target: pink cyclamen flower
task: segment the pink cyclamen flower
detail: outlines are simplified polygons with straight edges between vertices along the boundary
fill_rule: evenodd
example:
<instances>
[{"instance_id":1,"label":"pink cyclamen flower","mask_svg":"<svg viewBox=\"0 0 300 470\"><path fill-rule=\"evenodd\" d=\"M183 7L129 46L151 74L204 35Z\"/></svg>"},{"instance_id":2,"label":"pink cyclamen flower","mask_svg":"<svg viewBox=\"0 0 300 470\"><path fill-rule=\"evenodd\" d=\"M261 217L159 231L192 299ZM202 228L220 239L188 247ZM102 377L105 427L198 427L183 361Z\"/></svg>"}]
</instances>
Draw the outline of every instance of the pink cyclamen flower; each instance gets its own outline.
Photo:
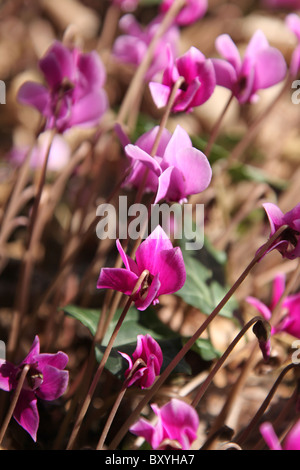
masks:
<instances>
[{"instance_id":1,"label":"pink cyclamen flower","mask_svg":"<svg viewBox=\"0 0 300 470\"><path fill-rule=\"evenodd\" d=\"M290 68L290 72L292 76L293 77L297 77L298 74L300 70L300 16L292 13L286 16L286 24L289 29L293 32L296 37L298 41L298 44L293 52L291 59Z\"/></svg>"},{"instance_id":2,"label":"pink cyclamen flower","mask_svg":"<svg viewBox=\"0 0 300 470\"><path fill-rule=\"evenodd\" d=\"M40 354L40 345L38 335L35 338L29 352L25 359L17 366L4 360L0 359L0 389L7 391L11 391L15 389L23 368L26 364L30 365L25 381L18 400L13 415L16 420L30 435L35 442L39 423L39 415L37 405L37 398L44 400L51 401L58 399L65 391L68 385L69 373L64 369L68 361L68 356L64 353L60 351L55 354Z\"/></svg>"},{"instance_id":3,"label":"pink cyclamen flower","mask_svg":"<svg viewBox=\"0 0 300 470\"><path fill-rule=\"evenodd\" d=\"M300 293L291 295L285 297L281 305L281 308L283 312L283 316L276 325L271 328L271 334L275 334L279 332L286 332L300 339ZM246 301L253 306L260 312L264 319L268 321L271 319L273 310L278 303L285 289L285 274L280 273L274 278L271 301L269 306L266 305L258 299L251 296L247 297Z\"/></svg>"},{"instance_id":4,"label":"pink cyclamen flower","mask_svg":"<svg viewBox=\"0 0 300 470\"><path fill-rule=\"evenodd\" d=\"M216 76L216 83L232 91L233 94L241 104L255 102L258 98L257 91L268 88L282 81L286 74L287 67L283 56L279 50L270 46L265 36L262 31L258 30L251 39L247 47L243 60L241 58L237 47L229 35L225 34L218 37L216 41L216 49L223 58L216 58L212 59L214 65Z\"/></svg>"},{"instance_id":5,"label":"pink cyclamen flower","mask_svg":"<svg viewBox=\"0 0 300 470\"><path fill-rule=\"evenodd\" d=\"M272 203L265 203L263 206L267 214L269 221L271 230L270 235L271 236L281 227L286 225L287 227L281 234L279 238L273 243L269 250L277 249L284 258L293 259L300 256L300 203L284 215L278 206Z\"/></svg>"},{"instance_id":6,"label":"pink cyclamen flower","mask_svg":"<svg viewBox=\"0 0 300 470\"><path fill-rule=\"evenodd\" d=\"M260 431L264 439L270 450L300 450L300 421L299 419L289 432L284 440L283 444L282 446L275 432L271 423L267 422L263 423L260 427Z\"/></svg>"},{"instance_id":7,"label":"pink cyclamen flower","mask_svg":"<svg viewBox=\"0 0 300 470\"><path fill-rule=\"evenodd\" d=\"M163 74L162 83L152 82L149 85L153 100L158 108L166 106L168 102L172 89L177 80L181 77L185 80L179 89L178 89L172 110L174 112L191 112L193 108L202 104L208 100L214 91L216 84L216 80L214 68L212 61L208 59L195 47L191 47L183 56L177 58L175 61L171 51L169 50L168 65Z\"/></svg>"},{"instance_id":8,"label":"pink cyclamen flower","mask_svg":"<svg viewBox=\"0 0 300 470\"><path fill-rule=\"evenodd\" d=\"M175 21L178 25L183 26L191 24L202 18L206 14L207 10L208 4L207 0L187 0L185 5L177 15ZM174 0L163 0L160 7L160 11L164 13L168 11L174 2Z\"/></svg>"},{"instance_id":9,"label":"pink cyclamen flower","mask_svg":"<svg viewBox=\"0 0 300 470\"><path fill-rule=\"evenodd\" d=\"M56 134L54 137L50 150L48 164L47 168L51 171L57 172L61 170L69 161L71 157L71 150L69 145L62 135ZM42 167L46 154L50 138L49 131L46 131L38 136L36 145L34 147L31 152L30 165L31 168L37 168ZM24 161L28 151L30 151L29 147L22 147L14 146L8 156L8 157L14 164L19 165Z\"/></svg>"},{"instance_id":10,"label":"pink cyclamen flower","mask_svg":"<svg viewBox=\"0 0 300 470\"><path fill-rule=\"evenodd\" d=\"M121 10L128 12L133 11L137 8L139 1L140 0L112 0L112 3L120 8L121 8Z\"/></svg>"},{"instance_id":11,"label":"pink cyclamen flower","mask_svg":"<svg viewBox=\"0 0 300 470\"><path fill-rule=\"evenodd\" d=\"M35 107L46 119L46 129L56 127L59 132L63 132L74 126L92 126L98 124L108 106L108 101L106 93L103 88L106 77L106 71L97 52L83 53L78 48L70 49L57 40L54 43L39 62L39 66L44 76L47 86L33 82L25 82L21 87L18 94L18 98L21 103Z\"/></svg>"},{"instance_id":12,"label":"pink cyclamen flower","mask_svg":"<svg viewBox=\"0 0 300 470\"><path fill-rule=\"evenodd\" d=\"M155 204L164 199L174 202L185 202L190 194L197 194L205 190L209 185L211 180L212 172L208 159L202 152L192 146L192 143L187 133L179 124L172 135L166 128L162 134L156 154L153 158L151 152L159 128L156 126L144 134L136 141L135 145L131 144L126 144L125 149L126 154L131 160L131 172L125 181L123 186L132 186L138 188L144 176L145 170L148 169L149 171L145 186L145 191L150 191L156 193Z\"/></svg>"},{"instance_id":13,"label":"pink cyclamen flower","mask_svg":"<svg viewBox=\"0 0 300 470\"><path fill-rule=\"evenodd\" d=\"M172 243L160 226L157 226L155 230L140 244L136 252L136 261L129 257L124 251L119 241L116 242L118 250L122 258L125 268L102 268L98 279L97 288L109 288L124 293L126 296L131 294L139 278L144 271L148 270L149 274L135 295L134 300L137 309L144 310L151 304L156 304L160 295L173 293L179 290L184 285L186 277L186 272L184 263L182 253L179 247L173 247Z\"/></svg>"},{"instance_id":14,"label":"pink cyclamen flower","mask_svg":"<svg viewBox=\"0 0 300 470\"><path fill-rule=\"evenodd\" d=\"M145 27L139 24L133 15L127 14L122 17L119 22L119 28L125 33L116 38L113 47L113 56L121 62L137 67L142 61L156 32L160 25L161 21L161 16L155 18ZM145 80L150 80L158 73L164 70L167 60L169 46L176 57L179 40L179 31L176 25L172 25L165 33L158 42L155 48L152 61L145 76Z\"/></svg>"},{"instance_id":15,"label":"pink cyclamen flower","mask_svg":"<svg viewBox=\"0 0 300 470\"><path fill-rule=\"evenodd\" d=\"M185 402L174 397L171 401L159 408L155 403L150 406L159 419L154 425L144 418L139 419L130 429L133 434L144 437L154 450L178 449L185 450L189 450L192 443L197 439L197 432L199 425L199 419L196 410Z\"/></svg>"},{"instance_id":16,"label":"pink cyclamen flower","mask_svg":"<svg viewBox=\"0 0 300 470\"><path fill-rule=\"evenodd\" d=\"M127 386L129 387L133 385L140 387L141 389L148 388L154 383L156 377L159 375L163 360L163 357L161 349L158 343L149 334L137 336L137 346L131 357L125 353L119 352L127 361L129 365L128 369L125 372L125 377L128 378Z\"/></svg>"}]
</instances>

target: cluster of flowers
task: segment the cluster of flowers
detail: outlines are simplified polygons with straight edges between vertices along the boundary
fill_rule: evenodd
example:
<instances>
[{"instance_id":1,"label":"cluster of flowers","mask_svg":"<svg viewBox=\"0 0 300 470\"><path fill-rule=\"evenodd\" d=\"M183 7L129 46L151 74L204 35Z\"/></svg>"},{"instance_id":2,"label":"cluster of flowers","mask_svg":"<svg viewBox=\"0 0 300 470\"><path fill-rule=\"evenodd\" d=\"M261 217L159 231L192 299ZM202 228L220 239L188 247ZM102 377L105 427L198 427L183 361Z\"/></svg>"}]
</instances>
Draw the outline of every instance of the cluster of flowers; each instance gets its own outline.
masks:
<instances>
[{"instance_id":1,"label":"cluster of flowers","mask_svg":"<svg viewBox=\"0 0 300 470\"><path fill-rule=\"evenodd\" d=\"M222 58L206 58L197 48L191 47L183 56L177 57L177 42L180 26L192 23L205 15L207 8L207 1L188 0L170 28L160 40L146 77L154 102L158 108L166 106L175 83L180 77L183 81L177 91L172 109L172 113L189 112L209 99L217 85L228 88L240 104L252 103L258 99L257 92L281 82L286 77L287 67L280 51L270 46L262 31L257 31L250 41L243 58L233 40L226 34L216 38L216 49ZM30 82L24 83L18 94L19 102L35 107L45 119L45 130L55 128L61 135L74 126L93 126L99 122L108 108L108 100L105 90L106 71L97 52L83 53L77 48L70 49L57 40L38 63L47 85ZM133 144L121 136L131 169L124 186L139 187L147 169L145 190L155 193L155 203L163 200L184 203L190 195L202 192L209 186L211 179L211 168L207 157L192 145L191 139L183 128L178 125L173 134L164 129L154 156L152 151L158 131L157 126L143 135ZM142 272L148 274L132 299L139 311L157 303L160 295L177 292L184 284L186 277L185 266L180 248L175 248L159 225L154 231L137 249L135 261L127 255L118 240L116 245L126 268L102 268L97 285L98 289L112 289L130 296ZM64 370L68 359L64 353L40 354L37 336L28 355L17 367L3 360L0 364L0 388L7 391L15 390L24 364L30 365L14 414L15 419L35 440L38 426L37 398L54 401L65 392L68 381L68 372ZM137 435L144 436L154 449L178 448L189 449L196 437L199 423L196 410L181 400L173 399L161 408L154 404L152 408L158 419L155 425L141 418L130 430ZM132 15L128 12L121 18L120 27L124 34L118 37L112 50L116 59L135 65L140 63L163 17L172 5L173 0L162 0L160 16L143 29ZM132 357L120 352L129 365L125 375L127 386L150 387L160 373L163 360L161 348L152 337L139 335L136 349ZM269 249L277 249L285 258L292 259L300 256L300 204L285 215L273 203L264 206L269 218L272 236L281 226L288 226ZM273 334L284 330L300 338L299 308L300 298L299 294L286 298L283 304L286 316L271 330ZM257 299L247 298L268 321L284 289L284 279L277 276L270 309ZM287 16L287 25L300 41L300 19L295 13ZM136 9L138 0L114 0L115 5L127 12ZM290 72L295 77L300 69L300 44L293 54ZM284 448L299 447L299 424ZM265 427L262 431L270 447L279 447L270 429ZM156 80L158 72L162 72L162 80Z\"/></svg>"}]
</instances>

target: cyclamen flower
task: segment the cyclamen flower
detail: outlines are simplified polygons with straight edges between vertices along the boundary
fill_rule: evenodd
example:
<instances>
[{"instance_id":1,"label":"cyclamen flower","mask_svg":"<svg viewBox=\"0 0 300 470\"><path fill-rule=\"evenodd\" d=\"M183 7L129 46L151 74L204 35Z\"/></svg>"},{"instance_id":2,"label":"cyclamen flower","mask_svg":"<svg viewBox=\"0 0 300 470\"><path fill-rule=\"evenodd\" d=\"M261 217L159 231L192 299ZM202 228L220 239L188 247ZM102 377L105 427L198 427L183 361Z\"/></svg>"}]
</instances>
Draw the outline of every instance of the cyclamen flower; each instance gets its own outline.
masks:
<instances>
[{"instance_id":1,"label":"cyclamen flower","mask_svg":"<svg viewBox=\"0 0 300 470\"><path fill-rule=\"evenodd\" d=\"M103 88L106 77L106 71L97 52L83 53L77 48L71 50L56 40L38 64L48 86L33 82L25 82L21 87L18 94L18 98L21 103L35 107L46 119L46 129L56 127L59 132L63 132L74 126L92 126L97 125L109 105L106 93Z\"/></svg>"},{"instance_id":2,"label":"cyclamen flower","mask_svg":"<svg viewBox=\"0 0 300 470\"><path fill-rule=\"evenodd\" d=\"M284 258L293 259L300 256L300 203L291 210L285 214L273 203L265 203L263 206L267 214L269 221L271 230L270 235L271 237L281 226L287 225L287 227L281 234L278 240L273 243L269 250L277 249Z\"/></svg>"},{"instance_id":3,"label":"cyclamen flower","mask_svg":"<svg viewBox=\"0 0 300 470\"><path fill-rule=\"evenodd\" d=\"M160 25L162 17L158 16L145 27L139 24L133 15L127 14L122 17L119 22L119 26L124 34L120 35L115 41L113 47L113 56L121 62L132 65L137 67L142 61L156 32ZM160 39L156 46L151 64L145 76L146 81L152 79L156 74L164 69L168 58L167 51L169 46L176 57L179 40L179 31L177 26L173 24Z\"/></svg>"},{"instance_id":4,"label":"cyclamen flower","mask_svg":"<svg viewBox=\"0 0 300 470\"><path fill-rule=\"evenodd\" d=\"M183 77L184 81L180 88L177 92L174 104L172 108L172 112L188 112L192 111L194 107L202 104L208 100L214 91L216 84L216 80L214 68L212 61L208 59L195 47L191 47L185 54L175 60L170 50L169 52L168 65L163 74L162 83L151 82L149 85L153 100L158 108L166 106L173 87L179 77Z\"/></svg>"},{"instance_id":5,"label":"cyclamen flower","mask_svg":"<svg viewBox=\"0 0 300 470\"><path fill-rule=\"evenodd\" d=\"M300 70L300 16L296 14L291 14L286 17L286 24L289 29L294 33L298 41L298 45L297 46L293 52L291 59L290 68L290 72L293 77L297 77L298 74ZM300 8L300 4L299 2L299 6Z\"/></svg>"},{"instance_id":6,"label":"cyclamen flower","mask_svg":"<svg viewBox=\"0 0 300 470\"><path fill-rule=\"evenodd\" d=\"M203 17L207 11L208 4L207 0L187 0L185 5L178 14L175 19L175 21L178 25L182 26L191 24ZM168 11L174 2L174 0L163 0L160 7L160 11L164 13Z\"/></svg>"},{"instance_id":7,"label":"cyclamen flower","mask_svg":"<svg viewBox=\"0 0 300 470\"><path fill-rule=\"evenodd\" d=\"M139 419L130 429L133 434L144 437L154 450L170 450L174 449L189 450L192 443L197 439L197 432L199 425L199 419L196 410L185 402L175 398L160 408L155 404L150 405L158 419L155 425L143 418Z\"/></svg>"},{"instance_id":8,"label":"cyclamen flower","mask_svg":"<svg viewBox=\"0 0 300 470\"><path fill-rule=\"evenodd\" d=\"M146 168L150 169L146 182L145 191L151 191L156 193L155 204L164 199L175 202L185 202L190 194L197 194L205 190L209 185L211 180L212 172L208 159L202 152L192 146L192 143L187 133L179 124L172 135L168 130L164 129L160 141L156 154L153 158L150 154L159 128L155 127L141 136L136 142L135 145L129 144L125 146L126 155L132 160L132 169L130 175L124 182L124 186L130 186L139 187L143 178Z\"/></svg>"},{"instance_id":9,"label":"cyclamen flower","mask_svg":"<svg viewBox=\"0 0 300 470\"><path fill-rule=\"evenodd\" d=\"M300 419L288 433L282 446L275 432L271 423L267 422L263 423L260 427L260 431L264 439L270 450L300 450Z\"/></svg>"},{"instance_id":10,"label":"cyclamen flower","mask_svg":"<svg viewBox=\"0 0 300 470\"><path fill-rule=\"evenodd\" d=\"M113 4L118 6L119 7L124 11L128 12L130 11L134 11L138 5L139 1L140 0L112 0L112 2Z\"/></svg>"},{"instance_id":11,"label":"cyclamen flower","mask_svg":"<svg viewBox=\"0 0 300 470\"><path fill-rule=\"evenodd\" d=\"M283 313L283 318L278 321L280 322L271 328L271 335L275 334L279 332L286 332L295 337L300 339L300 293L291 295L285 297L281 305ZM281 273L275 277L273 284L272 297L269 307L256 298L250 296L246 298L247 302L256 308L267 321L271 320L273 310L278 303L285 289L285 275Z\"/></svg>"},{"instance_id":12,"label":"cyclamen flower","mask_svg":"<svg viewBox=\"0 0 300 470\"><path fill-rule=\"evenodd\" d=\"M154 383L156 377L159 375L163 360L163 357L161 349L158 343L149 334L145 335L137 335L137 347L131 357L125 353L119 352L128 362L129 366L125 373L125 377L129 379L127 385L129 387L133 385L140 387L141 389L148 388Z\"/></svg>"},{"instance_id":13,"label":"cyclamen flower","mask_svg":"<svg viewBox=\"0 0 300 470\"><path fill-rule=\"evenodd\" d=\"M270 46L265 36L262 31L258 30L253 36L247 47L243 60L241 58L237 47L229 35L225 34L218 37L216 41L216 48L220 55L225 59L216 58L212 59L216 75L216 84L229 89L241 104L255 102L258 98L257 91L261 89L266 89L278 83L283 80L286 74L287 67L283 56L279 50Z\"/></svg>"},{"instance_id":14,"label":"cyclamen flower","mask_svg":"<svg viewBox=\"0 0 300 470\"><path fill-rule=\"evenodd\" d=\"M0 359L0 389L7 391L13 391L17 386L18 380L25 365L30 365L25 381L15 408L13 416L16 420L30 435L35 442L39 423L39 417L37 405L37 398L44 400L51 401L58 399L66 390L68 383L69 373L64 369L68 361L68 356L64 353L60 351L55 354L40 354L40 345L38 336L36 336L29 352L25 359L17 366L4 360Z\"/></svg>"},{"instance_id":15,"label":"cyclamen flower","mask_svg":"<svg viewBox=\"0 0 300 470\"><path fill-rule=\"evenodd\" d=\"M173 293L177 291L185 284L186 274L182 253L179 247L173 248L171 241L160 226L157 226L155 230L140 244L136 252L136 262L124 252L119 240L115 243L126 268L102 268L98 279L97 288L109 288L123 293L130 296L139 278L144 270L148 270L149 274L135 295L133 300L138 310L144 310L151 304L156 304L160 295Z\"/></svg>"}]
</instances>

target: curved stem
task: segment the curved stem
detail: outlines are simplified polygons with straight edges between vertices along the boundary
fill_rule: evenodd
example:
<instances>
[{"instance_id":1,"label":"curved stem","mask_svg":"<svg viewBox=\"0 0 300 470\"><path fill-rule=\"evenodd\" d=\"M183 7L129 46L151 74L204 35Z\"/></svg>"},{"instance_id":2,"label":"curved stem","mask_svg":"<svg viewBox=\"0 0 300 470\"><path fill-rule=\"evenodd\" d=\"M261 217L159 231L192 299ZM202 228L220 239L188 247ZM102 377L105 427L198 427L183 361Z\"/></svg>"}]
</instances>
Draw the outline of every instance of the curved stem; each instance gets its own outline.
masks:
<instances>
[{"instance_id":1,"label":"curved stem","mask_svg":"<svg viewBox=\"0 0 300 470\"><path fill-rule=\"evenodd\" d=\"M214 126L212 130L206 147L204 151L205 154L208 158L210 154L213 146L219 133L222 122L227 112L234 97L234 96L235 95L231 94L229 99L224 108L220 116Z\"/></svg>"},{"instance_id":2,"label":"curved stem","mask_svg":"<svg viewBox=\"0 0 300 470\"><path fill-rule=\"evenodd\" d=\"M205 380L201 385L198 391L191 404L194 408L196 407L206 391L208 387L218 371L222 366L234 348L250 327L256 322L261 321L261 317L257 316L251 319L241 330L230 344L226 350L216 363Z\"/></svg>"},{"instance_id":3,"label":"curved stem","mask_svg":"<svg viewBox=\"0 0 300 470\"><path fill-rule=\"evenodd\" d=\"M235 439L235 441L239 446L246 440L248 436L255 426L269 405L277 389L284 377L291 369L296 368L300 366L292 363L285 367L282 371L276 380L267 396L257 412L247 427L242 433L238 439Z\"/></svg>"},{"instance_id":4,"label":"curved stem","mask_svg":"<svg viewBox=\"0 0 300 470\"><path fill-rule=\"evenodd\" d=\"M101 376L109 356L118 333L126 315L133 301L134 296L140 287L143 282L145 278L149 273L146 269L140 276L133 290L131 295L128 299L126 304L119 318L114 330L108 343L103 356L97 370L89 389L85 399L81 407L70 438L68 443L67 450L71 450L73 447L83 420L91 401L97 385Z\"/></svg>"},{"instance_id":5,"label":"curved stem","mask_svg":"<svg viewBox=\"0 0 300 470\"><path fill-rule=\"evenodd\" d=\"M138 405L116 435L109 447L110 450L114 449L127 432L131 424L135 421L142 410L164 382L177 365L183 358L197 340L230 299L237 289L242 283L252 269L260 260L269 249L274 242L286 228L286 226L282 226L275 233L258 251L255 256L231 288L194 334L185 344L169 364L155 383Z\"/></svg>"},{"instance_id":6,"label":"curved stem","mask_svg":"<svg viewBox=\"0 0 300 470\"><path fill-rule=\"evenodd\" d=\"M30 364L26 364L23 369L21 374L12 400L7 414L1 428L0 433L0 445L1 445L8 426L14 411L21 392L27 374L30 368Z\"/></svg>"}]
</instances>

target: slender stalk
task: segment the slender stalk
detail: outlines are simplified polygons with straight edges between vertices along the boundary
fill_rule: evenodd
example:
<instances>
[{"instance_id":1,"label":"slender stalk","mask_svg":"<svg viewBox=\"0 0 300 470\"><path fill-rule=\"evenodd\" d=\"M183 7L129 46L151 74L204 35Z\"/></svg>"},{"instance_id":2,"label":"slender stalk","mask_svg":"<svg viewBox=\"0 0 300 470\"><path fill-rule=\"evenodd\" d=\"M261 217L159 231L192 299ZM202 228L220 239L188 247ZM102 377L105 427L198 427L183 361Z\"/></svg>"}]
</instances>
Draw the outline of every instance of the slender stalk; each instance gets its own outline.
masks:
<instances>
[{"instance_id":1,"label":"slender stalk","mask_svg":"<svg viewBox=\"0 0 300 470\"><path fill-rule=\"evenodd\" d=\"M142 359L139 358L134 364L132 370L131 370L129 375L124 382L116 400L115 401L103 430L98 443L96 450L102 450L104 445L104 443L112 423L121 402L125 394L128 387L128 383L135 371L139 368L141 364L145 364Z\"/></svg>"},{"instance_id":2,"label":"slender stalk","mask_svg":"<svg viewBox=\"0 0 300 470\"><path fill-rule=\"evenodd\" d=\"M210 155L212 147L214 144L219 133L221 125L226 114L235 95L231 94L229 99L226 104L220 116L214 126L211 132L210 137L207 144L205 149L204 152L207 157Z\"/></svg>"},{"instance_id":3,"label":"slender stalk","mask_svg":"<svg viewBox=\"0 0 300 470\"><path fill-rule=\"evenodd\" d=\"M182 359L205 330L226 304L253 268L261 259L275 241L286 228L286 226L281 226L274 234L258 251L255 256L234 284L215 308L189 340L185 344L181 350L177 354L162 373L155 383L138 405L116 435L109 447L110 450L115 449L119 442L123 438L131 424L135 421L142 410L147 404L177 365Z\"/></svg>"},{"instance_id":4,"label":"slender stalk","mask_svg":"<svg viewBox=\"0 0 300 470\"><path fill-rule=\"evenodd\" d=\"M23 369L18 382L16 389L8 411L1 428L0 433L0 445L1 445L8 426L11 419L16 406L18 400L28 372L30 368L30 364L26 364Z\"/></svg>"},{"instance_id":5,"label":"slender stalk","mask_svg":"<svg viewBox=\"0 0 300 470\"><path fill-rule=\"evenodd\" d=\"M103 356L90 387L80 410L71 435L67 448L67 450L71 450L74 445L83 420L85 416L91 401L97 385L99 381L103 371L108 358L111 352L114 343L121 326L128 311L133 301L134 296L138 290L142 283L145 278L149 273L146 269L140 276L133 290L131 295L128 299L123 311L120 316L106 348Z\"/></svg>"},{"instance_id":6,"label":"slender stalk","mask_svg":"<svg viewBox=\"0 0 300 470\"><path fill-rule=\"evenodd\" d=\"M205 380L201 385L198 391L191 404L191 406L196 407L203 396L218 371L222 366L237 344L251 326L256 322L261 321L261 317L257 316L251 319L241 330L230 344L226 350L216 363Z\"/></svg>"},{"instance_id":7,"label":"slender stalk","mask_svg":"<svg viewBox=\"0 0 300 470\"><path fill-rule=\"evenodd\" d=\"M300 368L299 364L295 364L291 363L283 369L273 385L270 391L260 407L255 415L247 427L235 441L238 445L242 445L242 444L247 438L251 432L262 416L269 405L277 389L284 377L288 372L294 368Z\"/></svg>"}]
</instances>

